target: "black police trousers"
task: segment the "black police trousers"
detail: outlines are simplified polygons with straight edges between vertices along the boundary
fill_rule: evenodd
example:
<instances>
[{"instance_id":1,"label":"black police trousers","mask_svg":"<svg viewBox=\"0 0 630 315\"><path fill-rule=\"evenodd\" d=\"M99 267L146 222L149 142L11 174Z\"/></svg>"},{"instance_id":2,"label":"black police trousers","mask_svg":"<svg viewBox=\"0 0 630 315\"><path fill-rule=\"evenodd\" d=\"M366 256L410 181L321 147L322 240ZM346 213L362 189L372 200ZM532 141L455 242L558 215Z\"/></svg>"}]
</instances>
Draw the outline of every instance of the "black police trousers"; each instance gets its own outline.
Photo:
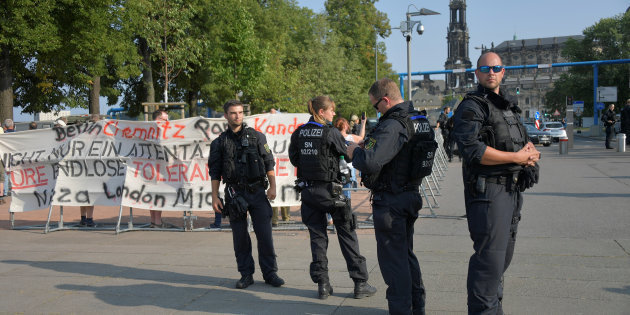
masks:
<instances>
[{"instance_id":1,"label":"black police trousers","mask_svg":"<svg viewBox=\"0 0 630 315\"><path fill-rule=\"evenodd\" d=\"M612 125L610 126L606 126L605 129L606 134L606 138L605 145L606 143L606 148L612 148L611 143L612 142L614 141L615 133L614 126Z\"/></svg>"},{"instance_id":2,"label":"black police trousers","mask_svg":"<svg viewBox=\"0 0 630 315\"><path fill-rule=\"evenodd\" d=\"M414 224L418 217L418 212L422 206L422 201L419 191L407 191L396 194L389 192L373 192L372 203L378 261L383 278L388 287L386 293L390 314L424 314L425 302L425 290L418 260L413 251Z\"/></svg>"},{"instance_id":3,"label":"black police trousers","mask_svg":"<svg viewBox=\"0 0 630 315\"><path fill-rule=\"evenodd\" d=\"M442 130L443 142L443 147L447 156L451 161L453 157L453 144L454 142L450 135L450 131L448 130Z\"/></svg>"},{"instance_id":4,"label":"black police trousers","mask_svg":"<svg viewBox=\"0 0 630 315\"><path fill-rule=\"evenodd\" d=\"M469 262L467 283L468 301L468 314L503 314L502 308L503 288L503 275L512 260L522 204L522 194L518 191L511 192L507 190L505 185L487 182L485 192L471 191L475 188L470 185L465 185L465 202L468 226L475 253L470 258Z\"/></svg>"},{"instance_id":5,"label":"black police trousers","mask_svg":"<svg viewBox=\"0 0 630 315\"><path fill-rule=\"evenodd\" d=\"M266 279L272 274L277 272L276 256L273 245L271 221L272 209L265 192L264 188L256 188L253 192L249 192L245 189L241 190L237 190L237 194L242 195L249 205L248 210L251 217L253 228L257 238L259 263L264 279ZM252 254L252 244L247 225L247 220L246 216L238 220L234 220L230 217L230 224L232 231L233 243L238 269L242 276L251 275L255 272L254 260Z\"/></svg>"},{"instance_id":6,"label":"black police trousers","mask_svg":"<svg viewBox=\"0 0 630 315\"><path fill-rule=\"evenodd\" d=\"M333 198L328 190L327 185L322 183L302 189L301 196L302 201L301 210L302 221L307 227L309 232L312 258L310 266L310 274L312 281L316 283L329 280L327 252L328 244L327 223L326 212L333 208ZM346 263L350 278L355 281L368 281L368 274L366 264L366 260L360 253L358 239L355 231L350 229L350 225L334 221L340 246L341 251Z\"/></svg>"}]
</instances>

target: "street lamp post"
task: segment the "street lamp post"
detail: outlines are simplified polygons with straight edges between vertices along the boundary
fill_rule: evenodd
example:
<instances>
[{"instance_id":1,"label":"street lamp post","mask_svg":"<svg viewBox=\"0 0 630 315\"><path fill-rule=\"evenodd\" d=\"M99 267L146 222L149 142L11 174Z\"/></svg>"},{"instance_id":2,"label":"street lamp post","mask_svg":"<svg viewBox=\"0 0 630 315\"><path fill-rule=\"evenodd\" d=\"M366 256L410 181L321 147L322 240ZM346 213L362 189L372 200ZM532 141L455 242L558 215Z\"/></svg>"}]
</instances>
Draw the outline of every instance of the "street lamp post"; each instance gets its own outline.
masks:
<instances>
[{"instance_id":1,"label":"street lamp post","mask_svg":"<svg viewBox=\"0 0 630 315\"><path fill-rule=\"evenodd\" d=\"M412 4L408 6L408 10L406 14L406 20L401 22L400 29L403 35L406 39L407 45L407 100L411 100L411 71L410 60L411 50L410 45L412 32L415 25L418 24L416 31L420 35L422 35L424 31L424 27L420 21L412 21L411 18L413 16L432 15L436 15L440 14L440 13L427 9L423 8L418 11L414 12L410 12L409 9L413 5L417 10L416 6Z\"/></svg>"}]
</instances>

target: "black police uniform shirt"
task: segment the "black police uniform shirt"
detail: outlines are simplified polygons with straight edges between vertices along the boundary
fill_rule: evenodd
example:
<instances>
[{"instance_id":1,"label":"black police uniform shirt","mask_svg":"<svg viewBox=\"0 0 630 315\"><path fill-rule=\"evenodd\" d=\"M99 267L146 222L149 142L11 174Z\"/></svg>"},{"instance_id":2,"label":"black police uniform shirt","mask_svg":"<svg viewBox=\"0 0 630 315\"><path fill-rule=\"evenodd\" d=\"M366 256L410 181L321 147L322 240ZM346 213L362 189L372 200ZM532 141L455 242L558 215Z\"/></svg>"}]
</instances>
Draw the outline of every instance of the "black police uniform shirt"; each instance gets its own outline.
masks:
<instances>
[{"instance_id":1,"label":"black police uniform shirt","mask_svg":"<svg viewBox=\"0 0 630 315\"><path fill-rule=\"evenodd\" d=\"M409 102L404 102L391 107L379 120L379 122L373 131L368 135L364 141L364 150L354 149L352 162L354 168L359 170L368 174L376 174L381 171L382 167L392 161L401 150L409 138L407 130L401 123L394 119L386 119L391 113L400 111L402 115L408 113Z\"/></svg>"},{"instance_id":2,"label":"black police uniform shirt","mask_svg":"<svg viewBox=\"0 0 630 315\"><path fill-rule=\"evenodd\" d=\"M345 141L343 137L338 129L328 125L329 131L327 134L327 138L322 140L324 143L328 143L330 148L333 152L336 157L340 157L342 155L346 155L346 147ZM300 127L291 135L291 139L289 147L289 158L293 166L299 167L300 155L300 148L298 148L298 144L299 130L302 128ZM311 115L308 123L316 123Z\"/></svg>"},{"instance_id":3,"label":"black police uniform shirt","mask_svg":"<svg viewBox=\"0 0 630 315\"><path fill-rule=\"evenodd\" d=\"M220 136L212 141L209 159L209 173L212 180L221 180L224 152L219 140ZM266 138L260 131L253 130L257 140L256 142L257 150L263 160L265 167L265 171L268 172L273 170L275 165L275 161L272 153L267 143ZM241 142L240 140L246 127L247 128L246 124L243 124L241 130L235 134L229 127L224 133L227 133L227 137L231 138L239 146ZM250 143L249 145L255 145Z\"/></svg>"},{"instance_id":4,"label":"black police uniform shirt","mask_svg":"<svg viewBox=\"0 0 630 315\"><path fill-rule=\"evenodd\" d=\"M486 150L487 146L480 138L480 131L484 122L489 115L488 109L471 99L466 99L460 103L454 114L455 125L452 134L455 138L457 142L459 150L466 164L480 164L482 157ZM496 106L500 109L505 109L509 106L516 106L509 101L501 89L497 94L479 85L477 91L488 95L488 99Z\"/></svg>"}]
</instances>

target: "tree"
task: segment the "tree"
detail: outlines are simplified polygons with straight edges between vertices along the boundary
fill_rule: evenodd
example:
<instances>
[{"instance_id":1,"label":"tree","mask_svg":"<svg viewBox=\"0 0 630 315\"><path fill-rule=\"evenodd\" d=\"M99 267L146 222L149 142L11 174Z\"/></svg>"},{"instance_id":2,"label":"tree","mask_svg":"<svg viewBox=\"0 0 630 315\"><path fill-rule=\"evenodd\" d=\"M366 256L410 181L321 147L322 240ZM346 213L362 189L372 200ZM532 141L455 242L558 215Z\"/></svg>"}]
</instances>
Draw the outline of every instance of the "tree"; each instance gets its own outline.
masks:
<instances>
[{"instance_id":1,"label":"tree","mask_svg":"<svg viewBox=\"0 0 630 315\"><path fill-rule=\"evenodd\" d=\"M25 0L20 1L8 0L0 4L0 63L0 120L13 117L14 97L16 101L15 106L27 106L31 104L39 104L48 96L55 95L53 85L46 72L38 65L38 61L34 56L56 49L60 44L60 39L57 33L57 28L51 16L51 11L55 8L56 1L52 0L31 1Z\"/></svg>"},{"instance_id":2,"label":"tree","mask_svg":"<svg viewBox=\"0 0 630 315\"><path fill-rule=\"evenodd\" d=\"M146 39L154 58L158 61L160 74L163 80L164 102L168 102L168 91L173 79L177 77L181 71L188 70L191 64L199 64L199 41L190 35L192 24L191 20L195 15L195 9L191 1L175 0L138 0L139 4L138 8L144 11L145 16L143 25L144 29L139 31L140 36Z\"/></svg>"},{"instance_id":3,"label":"tree","mask_svg":"<svg viewBox=\"0 0 630 315\"><path fill-rule=\"evenodd\" d=\"M573 62L581 61L604 60L626 59L630 58L630 11L611 18L604 18L592 26L588 27L583 31L584 37L581 41L569 39L563 51L563 56ZM592 67L572 67L568 74L564 74L559 80L554 83L554 89L546 94L547 106L551 111L564 110L565 96L573 96L574 100L585 100L584 116L593 115L593 72ZM599 74L598 81L598 86L618 86L618 100L624 100L630 97L629 78L630 64L615 64L611 65L600 65L598 69Z\"/></svg>"}]
</instances>

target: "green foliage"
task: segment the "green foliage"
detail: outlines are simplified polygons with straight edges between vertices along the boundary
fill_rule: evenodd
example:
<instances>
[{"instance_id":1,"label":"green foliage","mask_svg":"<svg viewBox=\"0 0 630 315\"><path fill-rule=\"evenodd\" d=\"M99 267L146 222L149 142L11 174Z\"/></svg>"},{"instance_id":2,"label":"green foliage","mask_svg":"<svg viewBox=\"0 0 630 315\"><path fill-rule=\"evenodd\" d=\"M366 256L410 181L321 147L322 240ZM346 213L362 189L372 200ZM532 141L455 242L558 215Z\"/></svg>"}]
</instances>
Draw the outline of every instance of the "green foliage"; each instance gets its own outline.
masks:
<instances>
[{"instance_id":1,"label":"green foliage","mask_svg":"<svg viewBox=\"0 0 630 315\"><path fill-rule=\"evenodd\" d=\"M594 25L586 28L583 32L585 37L582 41L569 40L563 51L563 55L572 62L583 61L626 59L630 58L630 12L610 18L604 18ZM567 74L563 74L561 78L554 83L554 89L546 94L547 105L548 111L553 112L557 109L563 113L565 106L565 96L572 96L574 100L581 100L585 101L584 116L593 116L593 67L572 67ZM615 64L611 65L599 65L598 70L598 86L617 86L618 92L618 98L620 102L630 97L629 78L630 64Z\"/></svg>"},{"instance_id":2,"label":"green foliage","mask_svg":"<svg viewBox=\"0 0 630 315\"><path fill-rule=\"evenodd\" d=\"M140 104L149 96L151 86L168 89L171 101L185 101L194 106L201 98L209 107L219 110L226 100L235 98L242 92L241 100L250 104L253 113L260 113L276 107L286 112L306 112L306 101L318 95L331 95L337 106L337 115L345 117L365 111L374 112L368 101L367 90L374 80L374 47L377 34L381 37L390 36L389 19L374 7L374 0L327 0L325 13L314 13L309 9L298 6L294 0L110 0L99 1L81 0L36 1L8 1L14 7L1 7L3 16L13 14L14 23L6 27L0 35L0 45L24 43L14 54L14 85L21 88L15 102L29 112L59 108L64 106L85 107L95 79L100 78L100 94L107 97L110 104L118 102L132 113L141 112ZM385 48L382 42L377 46L380 77L393 76L390 64L386 63ZM146 39L151 55L151 64L143 60L139 50L141 39ZM26 19L28 13L38 16L21 24L20 19Z\"/></svg>"}]
</instances>

